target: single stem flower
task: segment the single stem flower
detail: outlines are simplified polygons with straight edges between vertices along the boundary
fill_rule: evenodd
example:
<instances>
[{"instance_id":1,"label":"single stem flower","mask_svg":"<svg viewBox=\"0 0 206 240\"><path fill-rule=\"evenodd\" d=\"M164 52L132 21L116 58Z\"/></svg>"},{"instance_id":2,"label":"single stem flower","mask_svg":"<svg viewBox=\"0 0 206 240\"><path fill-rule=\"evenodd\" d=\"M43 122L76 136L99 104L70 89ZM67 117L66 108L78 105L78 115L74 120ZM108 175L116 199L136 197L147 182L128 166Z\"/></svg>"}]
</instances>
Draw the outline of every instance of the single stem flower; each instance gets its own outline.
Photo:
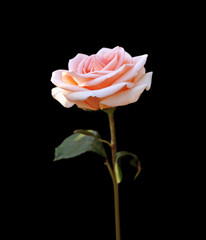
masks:
<instances>
[{"instance_id":1,"label":"single stem flower","mask_svg":"<svg viewBox=\"0 0 206 240\"><path fill-rule=\"evenodd\" d=\"M136 102L144 90L149 90L151 85L152 72L146 73L144 66L147 59L147 54L132 58L122 47L116 47L112 49L106 48L100 49L96 54L89 56L82 54L77 54L74 58L69 61L69 70L58 70L53 72L51 80L56 86L52 91L52 96L65 107L69 108L76 104L80 108L87 110L95 110L102 109L108 116L110 129L111 141L104 140L97 131L79 129L74 131L72 135L66 138L55 150L55 156L54 161L65 159L71 159L88 151L96 153L105 159L105 163L111 176L113 184L114 198L115 224L116 240L121 240L120 227L119 194L118 184L122 181L122 173L120 159L130 158L130 165L137 168L137 172L135 178L140 174L141 168L141 164L139 159L136 154L125 151L117 152L117 145L115 127L114 114L116 107L130 104ZM111 149L111 163L109 160L103 144L107 144Z\"/></svg>"}]
</instances>

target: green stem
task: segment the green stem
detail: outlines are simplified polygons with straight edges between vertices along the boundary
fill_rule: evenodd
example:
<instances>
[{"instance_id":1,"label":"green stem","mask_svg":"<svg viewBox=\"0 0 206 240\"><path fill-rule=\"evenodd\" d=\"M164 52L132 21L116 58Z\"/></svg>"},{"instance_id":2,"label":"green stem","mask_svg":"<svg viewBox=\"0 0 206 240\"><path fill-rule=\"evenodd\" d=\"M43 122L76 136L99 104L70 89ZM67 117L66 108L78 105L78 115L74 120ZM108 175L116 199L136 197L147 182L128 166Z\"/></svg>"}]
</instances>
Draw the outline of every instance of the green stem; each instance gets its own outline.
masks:
<instances>
[{"instance_id":1,"label":"green stem","mask_svg":"<svg viewBox=\"0 0 206 240\"><path fill-rule=\"evenodd\" d=\"M114 194L114 199L115 217L115 224L116 236L116 240L120 240L121 239L120 232L120 222L119 203L119 194L118 185L115 174L114 170L115 162L115 156L117 151L116 136L115 129L114 114L115 108L111 108L104 111L108 114L110 128L111 140L111 145L112 159L113 171L108 161L107 159L105 164L107 165L109 171L112 178Z\"/></svg>"},{"instance_id":2,"label":"green stem","mask_svg":"<svg viewBox=\"0 0 206 240\"><path fill-rule=\"evenodd\" d=\"M114 117L114 110L112 111L113 110L109 111L108 115L109 119L110 130L111 138L111 142L112 158L112 162L114 168L115 160L115 156L117 151L116 140L115 126Z\"/></svg>"}]
</instances>

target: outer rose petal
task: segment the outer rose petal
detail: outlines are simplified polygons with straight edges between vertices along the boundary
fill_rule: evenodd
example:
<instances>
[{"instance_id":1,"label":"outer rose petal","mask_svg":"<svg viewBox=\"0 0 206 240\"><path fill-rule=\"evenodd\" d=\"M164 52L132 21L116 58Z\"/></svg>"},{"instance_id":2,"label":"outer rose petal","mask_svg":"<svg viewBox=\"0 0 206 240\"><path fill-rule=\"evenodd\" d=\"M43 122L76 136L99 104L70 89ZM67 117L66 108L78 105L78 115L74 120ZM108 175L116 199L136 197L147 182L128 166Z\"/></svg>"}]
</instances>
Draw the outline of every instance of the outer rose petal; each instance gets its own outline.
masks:
<instances>
[{"instance_id":1,"label":"outer rose petal","mask_svg":"<svg viewBox=\"0 0 206 240\"><path fill-rule=\"evenodd\" d=\"M67 92L62 89L57 87L56 87L52 89L52 94L53 98L60 102L64 107L69 108L73 106L75 104L69 101L65 98L64 93Z\"/></svg>"},{"instance_id":2,"label":"outer rose petal","mask_svg":"<svg viewBox=\"0 0 206 240\"><path fill-rule=\"evenodd\" d=\"M150 89L151 85L153 72L149 72L147 73L140 79L139 80L137 75L137 81L133 81L135 82L135 87L138 86L144 85L146 86L145 89L148 90Z\"/></svg>"},{"instance_id":3,"label":"outer rose petal","mask_svg":"<svg viewBox=\"0 0 206 240\"><path fill-rule=\"evenodd\" d=\"M70 73L66 70L57 70L52 73L51 82L58 87L69 91L84 91L85 89L81 87L76 85L77 84L73 84L74 80L70 75ZM68 74L68 79L67 81L63 81L63 74Z\"/></svg>"},{"instance_id":4,"label":"outer rose petal","mask_svg":"<svg viewBox=\"0 0 206 240\"><path fill-rule=\"evenodd\" d=\"M76 102L76 104L79 108L83 109L92 110L96 110L99 108L95 108L90 105L86 102L84 101L80 101L82 102Z\"/></svg>"},{"instance_id":5,"label":"outer rose petal","mask_svg":"<svg viewBox=\"0 0 206 240\"><path fill-rule=\"evenodd\" d=\"M90 97L104 98L108 96L110 96L114 94L119 91L126 86L128 87L126 88L130 88L134 87L135 84L131 82L126 82L122 83L119 83L99 90L89 90L82 92L65 92L64 95L68 100L74 102L79 101L83 101Z\"/></svg>"},{"instance_id":6,"label":"outer rose petal","mask_svg":"<svg viewBox=\"0 0 206 240\"><path fill-rule=\"evenodd\" d=\"M112 107L121 106L129 104L137 101L144 89L149 90L149 89L151 85L152 72L149 72L144 75L142 79L139 80L136 84L136 86L130 89L120 92L109 97L105 99L100 102L100 106L101 108L105 108L105 106Z\"/></svg>"}]
</instances>

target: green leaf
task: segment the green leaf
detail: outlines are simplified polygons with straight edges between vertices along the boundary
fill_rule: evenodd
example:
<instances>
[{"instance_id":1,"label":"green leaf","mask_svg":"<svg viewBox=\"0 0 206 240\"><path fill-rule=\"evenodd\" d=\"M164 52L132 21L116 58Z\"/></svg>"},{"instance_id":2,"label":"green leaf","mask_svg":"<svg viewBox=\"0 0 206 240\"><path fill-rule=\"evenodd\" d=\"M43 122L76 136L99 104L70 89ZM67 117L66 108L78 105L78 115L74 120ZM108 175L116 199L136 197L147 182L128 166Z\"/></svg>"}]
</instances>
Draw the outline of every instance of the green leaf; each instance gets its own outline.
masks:
<instances>
[{"instance_id":1,"label":"green leaf","mask_svg":"<svg viewBox=\"0 0 206 240\"><path fill-rule=\"evenodd\" d=\"M60 160L63 159L67 159L75 157L89 151L94 152L103 157L106 158L107 156L104 148L102 142L98 141L95 137L100 138L100 137L99 133L93 130L84 130L91 133L91 136L83 134L84 133L77 133L73 134L65 139L56 149L55 147L55 156L54 161Z\"/></svg>"},{"instance_id":2,"label":"green leaf","mask_svg":"<svg viewBox=\"0 0 206 240\"><path fill-rule=\"evenodd\" d=\"M136 167L137 167L137 172L134 178L135 180L136 178L139 174L141 170L141 164L139 159L136 154L130 153L132 152L123 151L119 151L121 152L117 152L115 158L115 164L118 163L118 165L120 165L119 162L120 159L127 156L133 157L132 158L129 163L130 163L131 166ZM122 180L122 176L121 174L121 178ZM119 168L121 167L117 167Z\"/></svg>"},{"instance_id":3,"label":"green leaf","mask_svg":"<svg viewBox=\"0 0 206 240\"><path fill-rule=\"evenodd\" d=\"M124 151L119 151L121 152L117 152L115 158L116 163L118 161L119 161L120 158L127 156L131 156L132 158L133 159L139 158L137 156L137 155L130 152Z\"/></svg>"},{"instance_id":4,"label":"green leaf","mask_svg":"<svg viewBox=\"0 0 206 240\"><path fill-rule=\"evenodd\" d=\"M90 131L92 130L77 129L79 130L75 130L74 133L82 133L82 134L95 137L98 141L105 143L110 146L111 146L110 142L109 142L105 140L101 139L99 134L97 135L95 135L95 134Z\"/></svg>"},{"instance_id":5,"label":"green leaf","mask_svg":"<svg viewBox=\"0 0 206 240\"><path fill-rule=\"evenodd\" d=\"M121 182L122 178L122 172L119 162L115 162L114 169L116 180L118 184Z\"/></svg>"},{"instance_id":6,"label":"green leaf","mask_svg":"<svg viewBox=\"0 0 206 240\"><path fill-rule=\"evenodd\" d=\"M72 133L76 134L74 133L80 133L84 135L91 136L97 138L97 135L100 135L98 134L95 135L92 131L92 130L76 129L78 130L76 130Z\"/></svg>"}]
</instances>

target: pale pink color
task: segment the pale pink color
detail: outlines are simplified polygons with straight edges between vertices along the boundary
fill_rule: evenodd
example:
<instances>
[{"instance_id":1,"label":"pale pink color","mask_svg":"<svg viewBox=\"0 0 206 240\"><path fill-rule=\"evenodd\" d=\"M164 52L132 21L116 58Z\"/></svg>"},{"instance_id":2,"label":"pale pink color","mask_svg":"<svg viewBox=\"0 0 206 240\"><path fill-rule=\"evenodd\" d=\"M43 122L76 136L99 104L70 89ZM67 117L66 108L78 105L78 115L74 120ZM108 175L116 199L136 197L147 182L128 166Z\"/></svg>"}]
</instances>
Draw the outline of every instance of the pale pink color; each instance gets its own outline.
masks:
<instances>
[{"instance_id":1,"label":"pale pink color","mask_svg":"<svg viewBox=\"0 0 206 240\"><path fill-rule=\"evenodd\" d=\"M57 87L52 89L52 96L57 100L65 107L69 108L76 104L79 108L94 110L126 105L137 101L144 89L149 90L151 85L152 72L146 73L144 66L147 59L147 54L135 57L131 57L123 48L119 47L112 48L114 49L103 48L95 54L90 56L83 54L78 54L73 59L69 60L69 70L58 70L53 72L51 80Z\"/></svg>"}]
</instances>

